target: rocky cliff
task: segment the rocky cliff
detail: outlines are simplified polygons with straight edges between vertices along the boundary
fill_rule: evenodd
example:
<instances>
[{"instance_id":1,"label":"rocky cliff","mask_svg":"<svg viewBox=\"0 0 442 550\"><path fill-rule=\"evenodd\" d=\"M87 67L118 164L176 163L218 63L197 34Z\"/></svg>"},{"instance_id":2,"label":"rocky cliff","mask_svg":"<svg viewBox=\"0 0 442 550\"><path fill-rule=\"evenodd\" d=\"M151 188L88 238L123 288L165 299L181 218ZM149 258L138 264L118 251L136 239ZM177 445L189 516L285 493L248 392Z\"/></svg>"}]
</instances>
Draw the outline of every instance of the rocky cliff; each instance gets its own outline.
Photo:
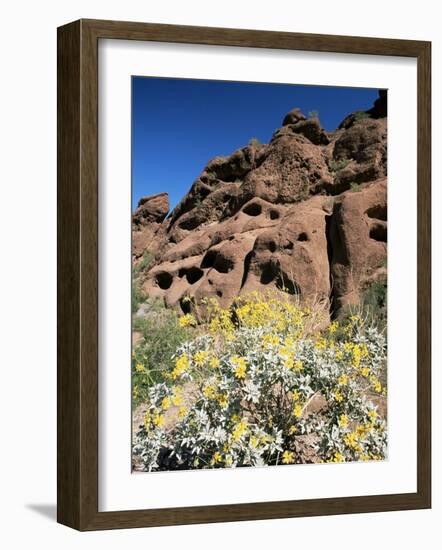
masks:
<instances>
[{"instance_id":1,"label":"rocky cliff","mask_svg":"<svg viewBox=\"0 0 442 550\"><path fill-rule=\"evenodd\" d=\"M334 133L325 132L317 117L306 118L298 108L288 113L268 144L260 144L254 141L227 157L216 157L210 161L174 210L170 213L167 193L142 198L133 216L133 262L141 267L143 289L151 296L164 298L166 304L187 311L205 297L215 296L224 307L240 294L273 289L329 302L331 312L336 313L344 305L357 303L371 282L386 278L387 230L387 92L382 92L371 110L349 114ZM153 258L149 265L141 261L147 250ZM193 306L186 298L193 297Z\"/></svg>"}]
</instances>

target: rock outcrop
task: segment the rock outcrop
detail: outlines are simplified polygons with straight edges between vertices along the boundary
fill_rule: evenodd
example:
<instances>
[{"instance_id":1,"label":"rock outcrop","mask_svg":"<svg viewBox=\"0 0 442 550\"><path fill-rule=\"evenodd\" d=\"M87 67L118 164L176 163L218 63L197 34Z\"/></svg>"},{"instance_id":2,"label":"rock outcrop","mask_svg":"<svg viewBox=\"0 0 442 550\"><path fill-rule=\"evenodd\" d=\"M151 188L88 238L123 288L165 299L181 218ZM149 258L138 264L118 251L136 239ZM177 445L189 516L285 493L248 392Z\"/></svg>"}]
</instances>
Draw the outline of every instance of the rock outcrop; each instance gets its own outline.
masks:
<instances>
[{"instance_id":1,"label":"rock outcrop","mask_svg":"<svg viewBox=\"0 0 442 550\"><path fill-rule=\"evenodd\" d=\"M174 210L168 215L168 198L166 193L142 198L133 216L133 259L136 264L147 249L155 258L142 274L143 288L149 295L163 298L168 306L181 308L185 312L206 297L217 297L225 307L237 296L256 290L274 290L329 301L333 314L346 305L358 302L364 289L373 281L386 276L387 232L387 146L386 93L382 92L371 110L348 115L334 133L326 133L317 117L306 118L299 109L290 110L268 144L252 143L227 157L217 157L210 161ZM191 306L187 296L194 298Z\"/></svg>"}]
</instances>

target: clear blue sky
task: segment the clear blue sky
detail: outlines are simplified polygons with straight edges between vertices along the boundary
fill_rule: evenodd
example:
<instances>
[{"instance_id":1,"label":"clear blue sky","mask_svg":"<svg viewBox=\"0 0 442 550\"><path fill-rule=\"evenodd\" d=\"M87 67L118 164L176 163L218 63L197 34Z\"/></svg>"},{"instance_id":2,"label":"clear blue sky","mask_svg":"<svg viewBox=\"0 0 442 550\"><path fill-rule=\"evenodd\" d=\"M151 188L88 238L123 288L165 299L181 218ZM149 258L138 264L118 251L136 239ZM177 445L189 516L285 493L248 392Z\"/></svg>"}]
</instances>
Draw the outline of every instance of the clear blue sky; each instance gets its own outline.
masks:
<instances>
[{"instance_id":1,"label":"clear blue sky","mask_svg":"<svg viewBox=\"0 0 442 550\"><path fill-rule=\"evenodd\" d=\"M365 110L371 107L378 94L378 89L326 87L285 84L274 84L140 77L132 77L132 205L135 209L140 197L164 191L169 193L171 209L177 204L210 159L218 155L228 155L238 148L244 146L254 137L265 143L269 141L275 129L281 126L284 115L294 107L299 107L307 115L309 111L318 111L322 126L329 131L334 130L346 115L357 110Z\"/></svg>"}]
</instances>

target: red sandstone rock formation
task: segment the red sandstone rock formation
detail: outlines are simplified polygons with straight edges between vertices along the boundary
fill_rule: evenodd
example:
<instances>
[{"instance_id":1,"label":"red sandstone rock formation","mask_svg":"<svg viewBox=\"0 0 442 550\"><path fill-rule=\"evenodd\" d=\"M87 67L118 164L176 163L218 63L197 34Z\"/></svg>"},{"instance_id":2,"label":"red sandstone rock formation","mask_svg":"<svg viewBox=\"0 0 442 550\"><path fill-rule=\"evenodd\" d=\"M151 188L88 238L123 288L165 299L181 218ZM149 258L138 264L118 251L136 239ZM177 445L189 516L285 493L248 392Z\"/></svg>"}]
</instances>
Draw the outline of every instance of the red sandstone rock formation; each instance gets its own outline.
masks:
<instances>
[{"instance_id":1,"label":"red sandstone rock formation","mask_svg":"<svg viewBox=\"0 0 442 550\"><path fill-rule=\"evenodd\" d=\"M209 162L183 199L166 218L169 209L167 193L143 198L133 216L133 256L135 264L147 249L156 258L142 274L143 288L149 295L163 298L167 305L187 310L189 302L182 298L192 296L196 304L204 297L217 297L225 307L237 296L256 290L276 290L329 301L335 310L359 301L362 291L373 281L386 276L387 208L386 169L387 147L386 95L382 91L373 108L365 113L354 113L345 118L336 132L328 133L323 130L317 117L307 119L297 108L288 113L268 144L263 145L251 144L226 157L217 157Z\"/></svg>"}]
</instances>

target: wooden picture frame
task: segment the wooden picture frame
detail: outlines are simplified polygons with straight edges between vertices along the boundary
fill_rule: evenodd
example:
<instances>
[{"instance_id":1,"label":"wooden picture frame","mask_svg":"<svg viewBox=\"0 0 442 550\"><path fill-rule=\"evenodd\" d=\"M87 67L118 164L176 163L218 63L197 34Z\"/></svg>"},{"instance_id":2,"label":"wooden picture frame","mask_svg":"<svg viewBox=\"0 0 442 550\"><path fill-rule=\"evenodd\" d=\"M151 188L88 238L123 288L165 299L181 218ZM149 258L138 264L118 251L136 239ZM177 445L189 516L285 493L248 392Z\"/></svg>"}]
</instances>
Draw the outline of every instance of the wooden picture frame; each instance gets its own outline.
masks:
<instances>
[{"instance_id":1,"label":"wooden picture frame","mask_svg":"<svg viewBox=\"0 0 442 550\"><path fill-rule=\"evenodd\" d=\"M430 218L431 113L430 106L431 46L430 42L357 37L322 35L93 20L80 20L58 28L58 461L58 522L79 530L92 530L339 514L429 508L431 504L431 415L430 347L431 343ZM227 46L410 57L417 59L418 75L418 192L417 199L418 227L417 382L417 493L412 493L207 506L106 512L98 512L98 152L98 43L99 39L116 39Z\"/></svg>"}]
</instances>

